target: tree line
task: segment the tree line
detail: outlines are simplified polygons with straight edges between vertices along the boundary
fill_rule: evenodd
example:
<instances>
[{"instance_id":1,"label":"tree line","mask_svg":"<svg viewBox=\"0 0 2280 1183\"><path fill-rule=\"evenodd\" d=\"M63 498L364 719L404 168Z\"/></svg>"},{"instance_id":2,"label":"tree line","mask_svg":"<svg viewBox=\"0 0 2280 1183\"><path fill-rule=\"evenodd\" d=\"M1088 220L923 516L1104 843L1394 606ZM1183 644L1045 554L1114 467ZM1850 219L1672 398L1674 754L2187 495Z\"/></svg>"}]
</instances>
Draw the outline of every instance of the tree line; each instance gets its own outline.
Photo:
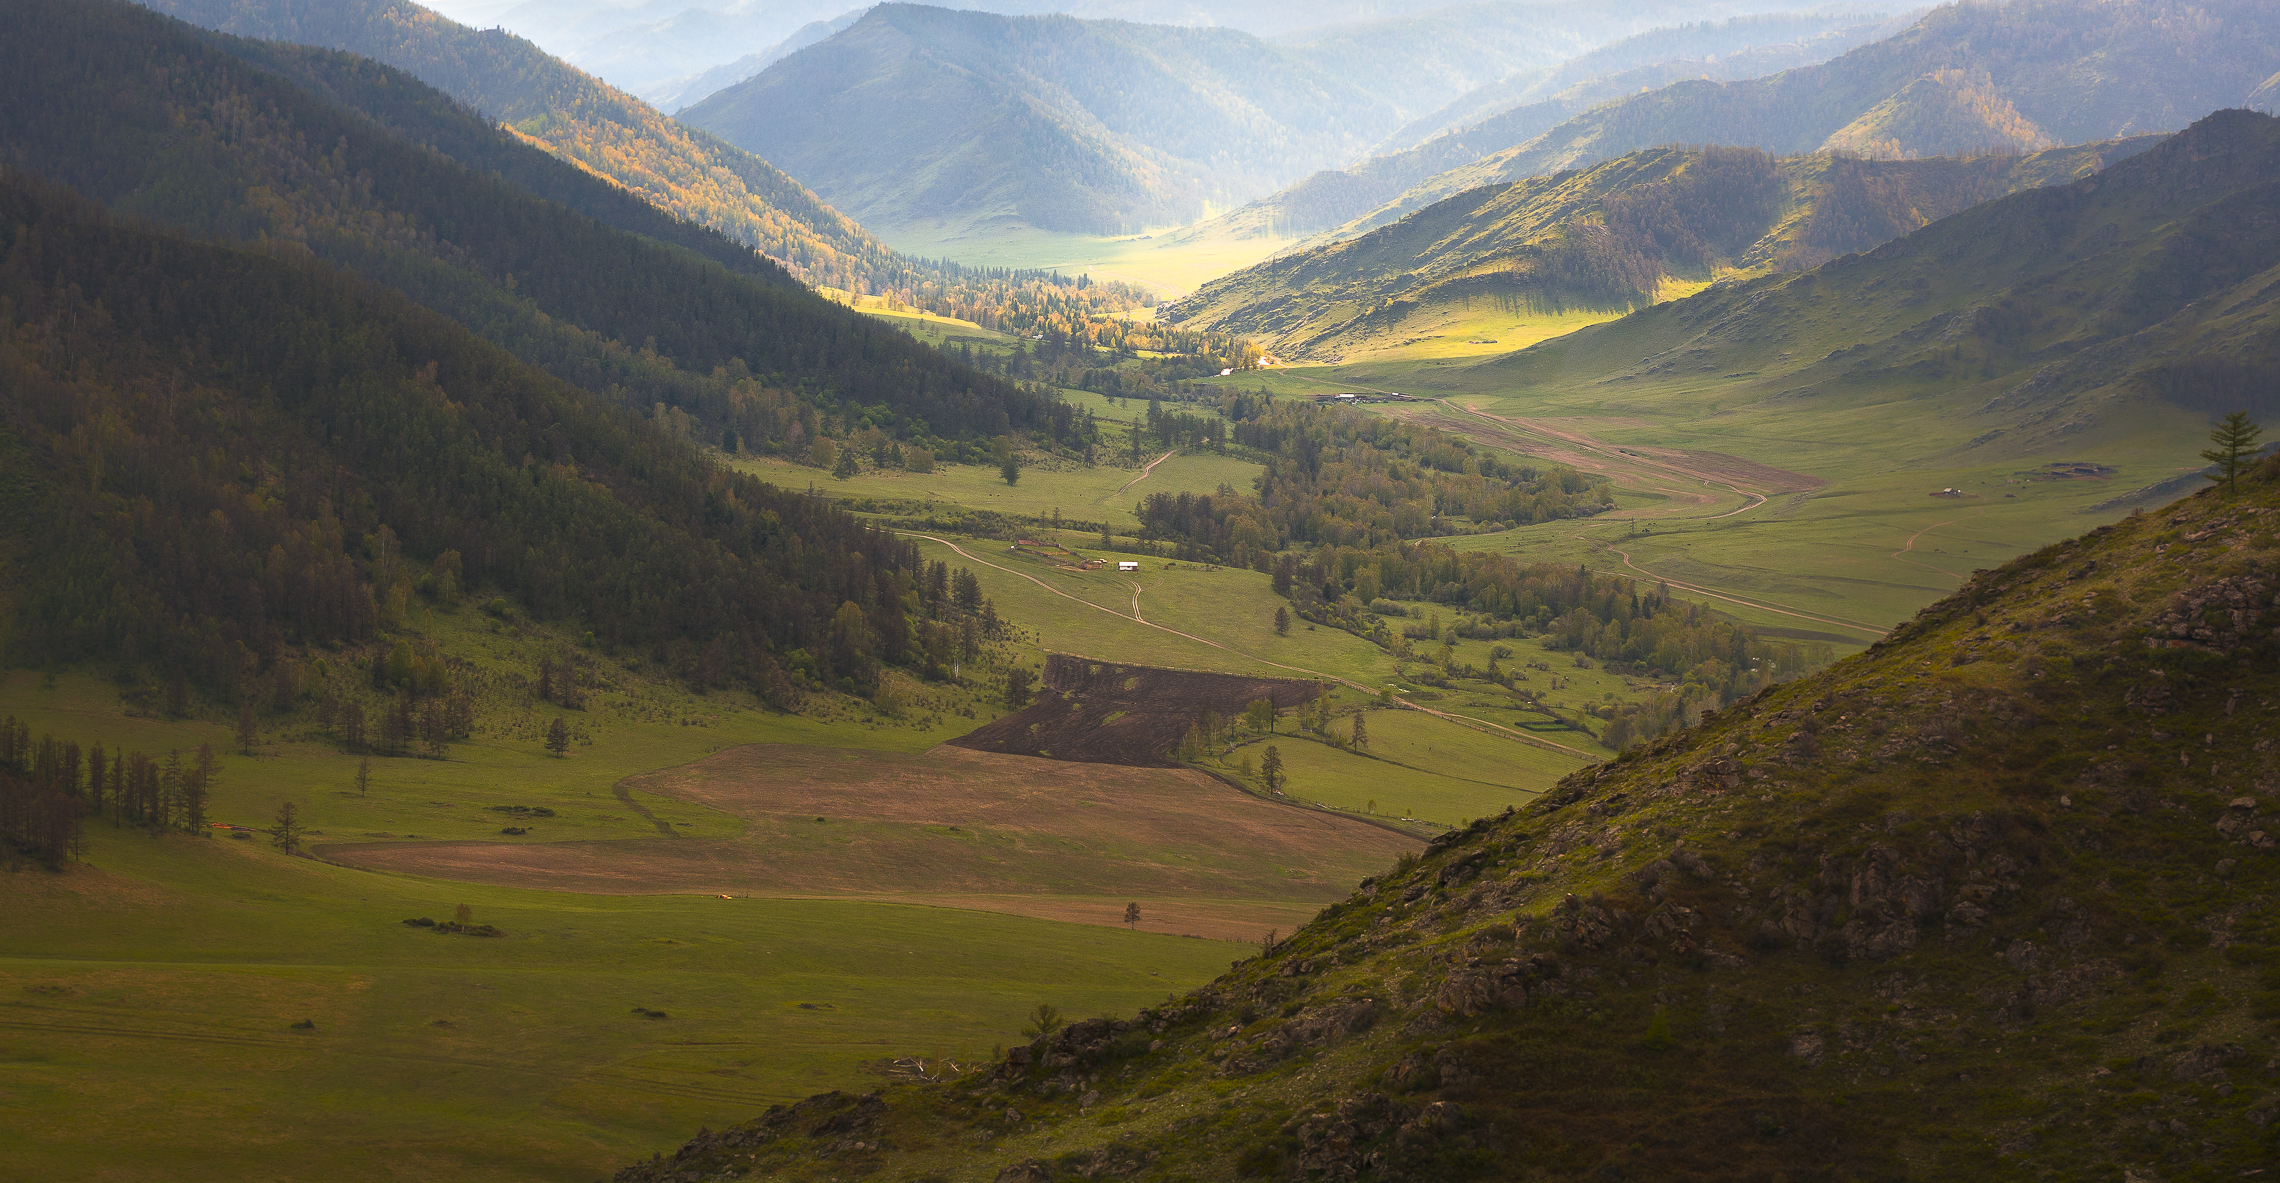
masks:
<instances>
[{"instance_id":1,"label":"tree line","mask_svg":"<svg viewBox=\"0 0 2280 1183\"><path fill-rule=\"evenodd\" d=\"M1606 483L1560 465L1545 469L1514 463L1437 428L1417 426L1352 408L1231 393L1221 399L1230 441L1263 455L1267 467L1250 496L1225 488L1214 494L1150 494L1137 506L1142 540L1171 542L1182 559L1219 561L1267 571L1274 555L1296 545L1372 548L1400 540L1505 529L1515 525L1595 514L1609 507ZM1183 415L1153 421L1160 438L1181 438L1196 417Z\"/></svg>"}]
</instances>

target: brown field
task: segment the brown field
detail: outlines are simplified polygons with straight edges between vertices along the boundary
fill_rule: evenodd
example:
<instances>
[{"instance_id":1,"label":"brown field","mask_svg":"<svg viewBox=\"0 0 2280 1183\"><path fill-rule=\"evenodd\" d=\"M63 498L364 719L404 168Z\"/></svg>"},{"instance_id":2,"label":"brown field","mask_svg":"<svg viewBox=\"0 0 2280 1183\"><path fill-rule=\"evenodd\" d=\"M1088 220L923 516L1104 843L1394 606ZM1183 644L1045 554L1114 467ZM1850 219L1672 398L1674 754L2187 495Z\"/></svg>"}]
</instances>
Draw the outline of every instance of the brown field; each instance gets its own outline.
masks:
<instances>
[{"instance_id":1,"label":"brown field","mask_svg":"<svg viewBox=\"0 0 2280 1183\"><path fill-rule=\"evenodd\" d=\"M320 848L321 856L354 866L464 881L602 894L710 894L862 899L959 907L1102 924L1119 923L1127 901L1142 905L1142 929L1246 940L1271 927L1288 931L1418 844L1402 835L1323 812L1256 799L1195 771L1068 762L942 746L914 755L789 745L746 745L688 765L630 778L626 787L715 808L745 821L744 833L729 839L665 838L592 842L339 844Z\"/></svg>"},{"instance_id":2,"label":"brown field","mask_svg":"<svg viewBox=\"0 0 2280 1183\"><path fill-rule=\"evenodd\" d=\"M1167 768L1176 766L1168 754L1207 710L1228 718L1239 715L1249 702L1268 697L1280 710L1302 705L1321 691L1311 682L1121 665L1054 653L1045 661L1044 689L1028 707L948 742L954 746L981 751L1046 757L1055 760Z\"/></svg>"}]
</instances>

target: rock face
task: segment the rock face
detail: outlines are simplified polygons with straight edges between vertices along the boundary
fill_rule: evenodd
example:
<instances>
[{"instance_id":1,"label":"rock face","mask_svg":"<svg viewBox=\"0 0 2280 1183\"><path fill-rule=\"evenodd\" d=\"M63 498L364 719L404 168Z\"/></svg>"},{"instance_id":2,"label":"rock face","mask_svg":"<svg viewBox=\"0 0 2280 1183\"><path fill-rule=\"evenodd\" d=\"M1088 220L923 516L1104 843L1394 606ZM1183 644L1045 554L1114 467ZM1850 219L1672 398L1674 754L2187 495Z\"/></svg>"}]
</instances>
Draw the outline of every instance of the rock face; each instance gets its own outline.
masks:
<instances>
[{"instance_id":1,"label":"rock face","mask_svg":"<svg viewBox=\"0 0 2280 1183\"><path fill-rule=\"evenodd\" d=\"M1126 1177L1312 1180L1920 1178L2229 1179L2269 1169L2280 1128L2280 824L2280 645L2270 593L2280 566L2280 461L2228 498L2210 492L1983 573L1861 656L1706 717L1695 729L1568 778L1532 805L1449 834L1209 986L1132 1017L1076 1022L959 1081L811 1098L621 1173L626 1182L701 1178L1031 1180Z\"/></svg>"}]
</instances>

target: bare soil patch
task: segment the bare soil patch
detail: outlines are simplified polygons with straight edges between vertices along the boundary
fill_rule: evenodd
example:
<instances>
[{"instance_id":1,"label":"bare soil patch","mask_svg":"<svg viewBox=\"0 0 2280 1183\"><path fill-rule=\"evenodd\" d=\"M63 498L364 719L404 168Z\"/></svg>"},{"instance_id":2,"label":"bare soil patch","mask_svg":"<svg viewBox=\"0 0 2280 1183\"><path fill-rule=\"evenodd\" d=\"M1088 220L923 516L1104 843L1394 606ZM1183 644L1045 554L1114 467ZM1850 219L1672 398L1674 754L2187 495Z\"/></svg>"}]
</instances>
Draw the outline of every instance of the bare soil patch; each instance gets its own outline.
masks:
<instances>
[{"instance_id":1,"label":"bare soil patch","mask_svg":"<svg viewBox=\"0 0 2280 1183\"><path fill-rule=\"evenodd\" d=\"M539 844L477 842L330 845L322 856L357 866L466 881L604 894L673 893L891 899L1107 924L1120 923L1124 902L1141 903L1144 929L1243 939L1305 917L1418 844L1402 835L1322 812L1258 800L1194 771L1043 759L944 746L916 755L785 745L746 745L691 764L629 779L626 787L709 806L746 820L746 831L733 839L652 839Z\"/></svg>"},{"instance_id":2,"label":"bare soil patch","mask_svg":"<svg viewBox=\"0 0 2280 1183\"><path fill-rule=\"evenodd\" d=\"M1165 768L1178 767L1168 756L1191 726L1208 711L1227 718L1241 713L1247 703L1267 697L1281 710L1304 704L1321 692L1316 684L1304 681L1197 672L1100 662L1056 653L1046 659L1043 690L1029 706L948 743L961 748L1069 761Z\"/></svg>"}]
</instances>

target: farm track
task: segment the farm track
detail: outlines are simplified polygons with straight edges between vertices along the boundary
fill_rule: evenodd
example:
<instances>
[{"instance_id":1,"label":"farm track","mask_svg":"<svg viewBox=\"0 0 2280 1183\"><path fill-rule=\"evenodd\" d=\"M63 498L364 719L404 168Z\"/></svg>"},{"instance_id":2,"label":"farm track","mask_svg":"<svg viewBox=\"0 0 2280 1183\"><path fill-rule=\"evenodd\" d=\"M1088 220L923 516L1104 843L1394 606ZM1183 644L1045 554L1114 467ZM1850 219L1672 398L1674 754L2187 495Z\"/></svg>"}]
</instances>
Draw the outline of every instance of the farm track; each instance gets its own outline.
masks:
<instances>
[{"instance_id":1,"label":"farm track","mask_svg":"<svg viewBox=\"0 0 2280 1183\"><path fill-rule=\"evenodd\" d=\"M1066 592L1028 574L982 559L945 538L908 532L899 533L944 545L963 558L1024 579L1054 595L1096 610L1205 645L1260 664L1338 683L1365 693L1376 694L1376 689L1343 677L1311 669L1273 661L1242 652L1224 644L1160 624L1146 621L1139 616L1137 586L1133 616L1127 617L1122 613ZM1514 740L1598 763L1602 759L1595 754L1549 741L1503 725L1438 710L1396 699L1401 707L1418 711L1479 732Z\"/></svg>"},{"instance_id":2,"label":"farm track","mask_svg":"<svg viewBox=\"0 0 2280 1183\"><path fill-rule=\"evenodd\" d=\"M639 803L633 799L624 783L621 782L613 786L613 792L617 799L631 811L636 813L648 821L663 835L670 838L682 837L673 827L660 819Z\"/></svg>"},{"instance_id":3,"label":"farm track","mask_svg":"<svg viewBox=\"0 0 2280 1183\"><path fill-rule=\"evenodd\" d=\"M1524 443L1531 434L1589 453L1604 462L1600 470L1611 475L1628 466L1633 477L1656 478L1639 482L1652 491L1681 497L1700 507L1715 504L1716 497L1685 488L1686 482L1722 487L1745 499L1744 505L1694 520L1715 521L1730 518L1766 505L1769 496L1709 467L1642 456L1633 451L1603 443L1582 432L1560 429L1539 421L1493 415L1443 399L1444 406L1497 426L1498 433ZM1639 565L1629 553L1606 541L1584 539L1618 556L1623 568L1679 589L1748 608L1880 638L1889 631L1867 623L1815 613L1778 602L1746 596L1738 591L1671 579ZM1778 475L1782 486L1774 492L1803 492L1824 483L1815 478L1755 464L1737 457L1730 462ZM1601 518L1575 531L1578 537L1597 527L1622 519ZM1678 517L1679 509L1652 517ZM1679 484L1668 483L1673 477L1681 479Z\"/></svg>"},{"instance_id":4,"label":"farm track","mask_svg":"<svg viewBox=\"0 0 2280 1183\"><path fill-rule=\"evenodd\" d=\"M1970 514L1927 526L1910 535L1903 547L1893 552L1890 557L1901 562L1937 572L1960 581L1966 580L1968 576L1947 570L1928 563L1903 557L1911 552L1919 539L1930 531L1985 514L1985 507L1980 507Z\"/></svg>"},{"instance_id":5,"label":"farm track","mask_svg":"<svg viewBox=\"0 0 2280 1183\"><path fill-rule=\"evenodd\" d=\"M1146 464L1140 473L1120 487L1110 497L1120 496L1133 486L1145 480L1154 470L1159 465L1177 454L1177 449L1172 449L1158 456ZM1103 497L1101 502L1106 502L1109 498Z\"/></svg>"}]
</instances>

